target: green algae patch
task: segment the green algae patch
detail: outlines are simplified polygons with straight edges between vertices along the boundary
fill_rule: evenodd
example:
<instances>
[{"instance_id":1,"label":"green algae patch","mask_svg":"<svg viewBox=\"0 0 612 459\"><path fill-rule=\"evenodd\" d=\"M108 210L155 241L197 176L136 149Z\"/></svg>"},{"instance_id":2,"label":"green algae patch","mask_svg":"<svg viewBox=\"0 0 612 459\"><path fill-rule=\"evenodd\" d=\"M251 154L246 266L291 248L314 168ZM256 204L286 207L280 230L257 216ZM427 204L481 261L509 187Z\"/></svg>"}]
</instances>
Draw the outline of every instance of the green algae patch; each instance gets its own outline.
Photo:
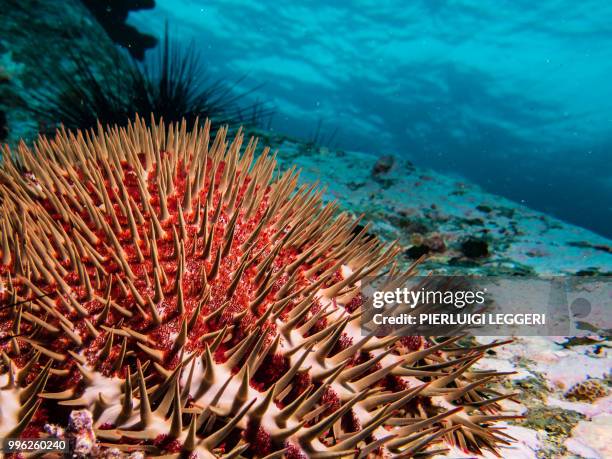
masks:
<instances>
[{"instance_id":1,"label":"green algae patch","mask_svg":"<svg viewBox=\"0 0 612 459\"><path fill-rule=\"evenodd\" d=\"M513 391L520 392L520 399L526 401L526 402L536 400L541 401L545 401L547 396L550 392L550 389L543 377L539 376L531 376L523 379L511 381L507 381L506 384L510 386Z\"/></svg>"},{"instance_id":2,"label":"green algae patch","mask_svg":"<svg viewBox=\"0 0 612 459\"><path fill-rule=\"evenodd\" d=\"M577 423L585 418L585 416L573 410L565 410L560 408L539 406L539 407L529 409L525 415L525 418L521 425L539 431L545 431L547 434L547 442L549 445L547 449L538 451L538 457L544 459L561 457L568 451L564 445L565 440L571 435L571 431Z\"/></svg>"}]
</instances>

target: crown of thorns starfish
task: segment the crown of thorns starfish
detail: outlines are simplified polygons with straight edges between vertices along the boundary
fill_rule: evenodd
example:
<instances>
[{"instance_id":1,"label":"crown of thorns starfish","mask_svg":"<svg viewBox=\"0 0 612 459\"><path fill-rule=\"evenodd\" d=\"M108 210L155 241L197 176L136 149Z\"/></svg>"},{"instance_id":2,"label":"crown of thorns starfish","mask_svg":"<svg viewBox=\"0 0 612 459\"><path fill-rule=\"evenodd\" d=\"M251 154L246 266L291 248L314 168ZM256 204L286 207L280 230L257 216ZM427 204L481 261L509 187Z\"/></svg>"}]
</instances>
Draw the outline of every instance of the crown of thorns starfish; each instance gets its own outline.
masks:
<instances>
[{"instance_id":1,"label":"crown of thorns starfish","mask_svg":"<svg viewBox=\"0 0 612 459\"><path fill-rule=\"evenodd\" d=\"M498 420L513 417L502 414L498 402L506 398L488 385L504 373L474 370L474 364L491 346L462 347L456 338L438 339L362 336L359 323L362 283L388 269L397 281L412 275L401 271L392 263L400 248L376 240L332 203L324 205L316 186L299 185L295 169L276 175L274 158L266 147L255 159L257 141L252 138L244 148L240 130L231 140L223 128L211 139L209 122L188 132L186 124L168 126L139 119L124 129L99 127L98 132L59 132L54 139L40 138L31 149L21 143L15 155L5 147L0 172L0 324L2 359L0 374L0 437L38 437L45 424L66 425L71 410L89 409L102 448L143 449L149 456L335 458L432 456L447 444L477 453L507 444L510 437L491 425Z\"/></svg>"}]
</instances>

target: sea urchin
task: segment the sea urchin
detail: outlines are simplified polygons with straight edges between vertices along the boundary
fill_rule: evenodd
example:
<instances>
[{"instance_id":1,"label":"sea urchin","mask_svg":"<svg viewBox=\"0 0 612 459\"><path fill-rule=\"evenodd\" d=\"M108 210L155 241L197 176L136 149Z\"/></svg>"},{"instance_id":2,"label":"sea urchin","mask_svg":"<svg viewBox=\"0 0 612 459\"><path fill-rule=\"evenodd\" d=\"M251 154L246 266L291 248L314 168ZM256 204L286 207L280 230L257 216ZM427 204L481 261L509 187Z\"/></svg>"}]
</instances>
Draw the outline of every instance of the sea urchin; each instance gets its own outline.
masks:
<instances>
[{"instance_id":1,"label":"sea urchin","mask_svg":"<svg viewBox=\"0 0 612 459\"><path fill-rule=\"evenodd\" d=\"M0 175L0 319L2 360L0 371L0 437L34 438L68 424L76 412L91 412L99 454L111 447L126 451L145 450L147 456L295 458L354 457L408 457L433 454L436 444L444 442L477 453L508 443L509 437L490 424L504 417L497 402L508 397L492 390L488 384L502 374L472 369L488 346L461 347L457 338L437 339L362 336L359 324L362 301L360 284L391 264L399 249L379 242L333 204L324 205L315 186L299 185L295 169L278 176L268 148L255 157L257 141L252 138L244 149L241 131L231 140L223 128L211 139L209 123L188 133L185 123L167 126L139 119L125 128L58 134L54 139L40 138L31 150L21 143L15 156L5 147Z\"/></svg>"}]
</instances>

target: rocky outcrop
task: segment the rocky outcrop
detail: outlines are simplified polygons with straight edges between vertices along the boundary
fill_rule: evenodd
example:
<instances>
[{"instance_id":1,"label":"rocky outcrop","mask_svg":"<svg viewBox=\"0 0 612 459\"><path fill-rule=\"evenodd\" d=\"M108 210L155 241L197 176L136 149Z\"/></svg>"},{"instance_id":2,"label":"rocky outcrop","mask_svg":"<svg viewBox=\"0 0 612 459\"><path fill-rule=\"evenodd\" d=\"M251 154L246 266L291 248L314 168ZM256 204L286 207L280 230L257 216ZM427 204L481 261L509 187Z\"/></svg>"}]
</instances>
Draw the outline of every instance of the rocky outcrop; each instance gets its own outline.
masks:
<instances>
[{"instance_id":1,"label":"rocky outcrop","mask_svg":"<svg viewBox=\"0 0 612 459\"><path fill-rule=\"evenodd\" d=\"M126 23L129 12L144 9L151 9L155 7L155 0L81 0L82 2L96 18L112 40L127 49L133 58L142 60L147 49L155 47L157 43L156 37L141 32L131 25Z\"/></svg>"},{"instance_id":2,"label":"rocky outcrop","mask_svg":"<svg viewBox=\"0 0 612 459\"><path fill-rule=\"evenodd\" d=\"M77 55L89 62L91 72L122 72L123 66L116 61L117 55L114 43L90 12L79 0L67 0L60 2L50 2L43 0L2 0L1 4L0 27L2 34L0 38L0 111L6 115L6 141L13 144L21 138L31 140L45 126L41 126L43 117L37 115L44 107L45 94L56 93L60 83L56 77L61 69L69 70L73 64L68 56Z\"/></svg>"}]
</instances>

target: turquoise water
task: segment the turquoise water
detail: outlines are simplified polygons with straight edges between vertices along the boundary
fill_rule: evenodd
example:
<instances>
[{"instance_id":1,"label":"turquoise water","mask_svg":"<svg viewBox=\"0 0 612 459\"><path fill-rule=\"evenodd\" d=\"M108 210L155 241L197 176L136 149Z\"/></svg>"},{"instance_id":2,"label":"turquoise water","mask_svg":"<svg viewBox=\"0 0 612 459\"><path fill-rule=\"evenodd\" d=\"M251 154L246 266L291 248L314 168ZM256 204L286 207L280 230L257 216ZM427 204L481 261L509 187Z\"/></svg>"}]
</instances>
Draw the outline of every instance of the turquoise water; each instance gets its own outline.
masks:
<instances>
[{"instance_id":1,"label":"turquoise water","mask_svg":"<svg viewBox=\"0 0 612 459\"><path fill-rule=\"evenodd\" d=\"M232 81L246 74L245 88L263 84L256 92L258 98L273 103L277 112L270 125L276 130L337 147L380 154L396 152L419 164L471 179L487 189L605 235L612 236L612 3L603 1L419 1L293 2L251 1L157 0L155 9L131 14L129 21L140 29L161 35L167 18L174 37L187 43L193 38L208 64L211 77Z\"/></svg>"}]
</instances>

